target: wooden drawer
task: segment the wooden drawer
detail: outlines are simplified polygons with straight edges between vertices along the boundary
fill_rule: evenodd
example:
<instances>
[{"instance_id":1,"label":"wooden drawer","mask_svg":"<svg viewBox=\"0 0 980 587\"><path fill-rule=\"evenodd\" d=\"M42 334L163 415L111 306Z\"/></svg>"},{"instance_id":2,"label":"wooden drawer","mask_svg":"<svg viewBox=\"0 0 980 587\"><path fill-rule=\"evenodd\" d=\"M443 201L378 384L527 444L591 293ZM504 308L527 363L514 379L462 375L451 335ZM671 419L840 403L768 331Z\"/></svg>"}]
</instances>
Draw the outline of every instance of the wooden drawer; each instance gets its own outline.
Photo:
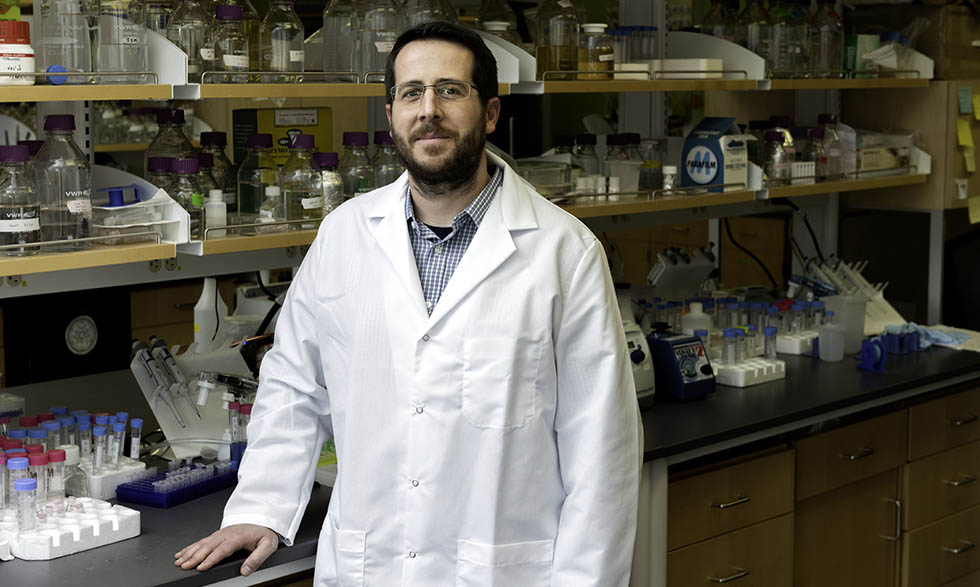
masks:
<instances>
[{"instance_id":1,"label":"wooden drawer","mask_svg":"<svg viewBox=\"0 0 980 587\"><path fill-rule=\"evenodd\" d=\"M790 512L793 508L794 490L794 451L789 450L671 482L668 488L668 550L679 548Z\"/></svg>"},{"instance_id":2,"label":"wooden drawer","mask_svg":"<svg viewBox=\"0 0 980 587\"><path fill-rule=\"evenodd\" d=\"M903 546L903 585L907 587L929 587L938 586L976 570L980 569L980 549L976 546L980 541L980 505L967 510L906 534Z\"/></svg>"},{"instance_id":3,"label":"wooden drawer","mask_svg":"<svg viewBox=\"0 0 980 587\"><path fill-rule=\"evenodd\" d=\"M980 584L980 570L970 573L951 582L945 584L943 587L975 587Z\"/></svg>"},{"instance_id":4,"label":"wooden drawer","mask_svg":"<svg viewBox=\"0 0 980 587\"><path fill-rule=\"evenodd\" d=\"M909 422L909 460L915 460L975 440L980 440L980 389L975 389L922 404L911 408Z\"/></svg>"},{"instance_id":5,"label":"wooden drawer","mask_svg":"<svg viewBox=\"0 0 980 587\"><path fill-rule=\"evenodd\" d=\"M193 322L193 308L202 293L203 280L190 280L158 286L133 289L130 294L131 312L131 328L135 330L153 326ZM235 286L232 278L219 278L219 290L230 312L233 311L235 300Z\"/></svg>"},{"instance_id":6,"label":"wooden drawer","mask_svg":"<svg viewBox=\"0 0 980 587\"><path fill-rule=\"evenodd\" d=\"M955 448L909 464L904 468L904 528L908 530L916 528L980 503L980 440L960 447Z\"/></svg>"},{"instance_id":7,"label":"wooden drawer","mask_svg":"<svg viewBox=\"0 0 980 587\"><path fill-rule=\"evenodd\" d=\"M903 410L801 440L797 445L796 486L796 497L798 501L847 484L904 465L907 452L908 411Z\"/></svg>"},{"instance_id":8,"label":"wooden drawer","mask_svg":"<svg viewBox=\"0 0 980 587\"><path fill-rule=\"evenodd\" d=\"M720 583L723 578L733 580L735 585L750 585L754 587L785 587L793 584L793 514L786 515L668 553L667 560L668 586L673 587L702 586ZM746 580L737 581L733 578L741 574Z\"/></svg>"}]
</instances>

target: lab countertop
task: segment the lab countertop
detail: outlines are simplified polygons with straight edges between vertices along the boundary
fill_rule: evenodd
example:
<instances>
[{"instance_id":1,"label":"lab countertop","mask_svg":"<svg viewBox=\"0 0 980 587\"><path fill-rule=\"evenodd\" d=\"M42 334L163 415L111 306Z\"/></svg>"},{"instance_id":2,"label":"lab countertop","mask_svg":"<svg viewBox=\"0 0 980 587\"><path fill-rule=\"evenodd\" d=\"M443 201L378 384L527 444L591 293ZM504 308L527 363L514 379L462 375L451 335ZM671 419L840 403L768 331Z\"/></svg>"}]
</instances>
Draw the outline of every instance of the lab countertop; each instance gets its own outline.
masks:
<instances>
[{"instance_id":1,"label":"lab countertop","mask_svg":"<svg viewBox=\"0 0 980 587\"><path fill-rule=\"evenodd\" d=\"M873 373L857 369L857 362L849 358L835 363L824 362L811 357L779 355L786 363L787 377L781 380L745 388L718 386L716 392L704 399L685 402L659 401L642 413L644 429L644 461L666 458L822 415L901 395L906 392L973 375L980 379L980 353L933 347L919 353L887 356L885 373ZM667 395L657 391L657 398Z\"/></svg>"},{"instance_id":2,"label":"lab countertop","mask_svg":"<svg viewBox=\"0 0 980 587\"><path fill-rule=\"evenodd\" d=\"M219 527L225 503L233 491L229 488L175 507L164 509L121 503L141 512L141 536L132 539L49 561L24 561L17 559L0 563L0 585L13 586L98 585L102 587L194 587L210 584L239 576L239 568L247 553L240 551L206 572L184 571L174 565L174 552L208 535ZM325 517L331 491L329 487L315 487L293 546L288 548L282 546L262 565L264 569L313 556L322 522Z\"/></svg>"}]
</instances>

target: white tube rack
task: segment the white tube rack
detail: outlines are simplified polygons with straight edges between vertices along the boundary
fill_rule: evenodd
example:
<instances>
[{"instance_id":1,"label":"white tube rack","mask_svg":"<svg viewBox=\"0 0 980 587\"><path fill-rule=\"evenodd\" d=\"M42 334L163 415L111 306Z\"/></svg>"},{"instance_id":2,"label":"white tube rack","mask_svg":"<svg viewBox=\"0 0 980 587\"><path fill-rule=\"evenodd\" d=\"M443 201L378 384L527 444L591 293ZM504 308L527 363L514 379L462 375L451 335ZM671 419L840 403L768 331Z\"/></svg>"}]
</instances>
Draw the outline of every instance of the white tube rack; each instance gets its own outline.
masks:
<instances>
[{"instance_id":1,"label":"white tube rack","mask_svg":"<svg viewBox=\"0 0 980 587\"><path fill-rule=\"evenodd\" d=\"M729 365L715 365L715 372L716 382L721 385L736 387L747 387L781 379L786 378L785 362L780 360L772 361L761 358L753 358L739 363L733 366Z\"/></svg>"},{"instance_id":2,"label":"white tube rack","mask_svg":"<svg viewBox=\"0 0 980 587\"><path fill-rule=\"evenodd\" d=\"M4 510L0 523L0 559L4 555L5 543L14 557L26 560L49 560L121 541L139 535L141 530L139 511L91 498L77 498L76 502L85 506L85 513L65 512L48 517L33 530L25 532L18 532L13 510Z\"/></svg>"}]
</instances>

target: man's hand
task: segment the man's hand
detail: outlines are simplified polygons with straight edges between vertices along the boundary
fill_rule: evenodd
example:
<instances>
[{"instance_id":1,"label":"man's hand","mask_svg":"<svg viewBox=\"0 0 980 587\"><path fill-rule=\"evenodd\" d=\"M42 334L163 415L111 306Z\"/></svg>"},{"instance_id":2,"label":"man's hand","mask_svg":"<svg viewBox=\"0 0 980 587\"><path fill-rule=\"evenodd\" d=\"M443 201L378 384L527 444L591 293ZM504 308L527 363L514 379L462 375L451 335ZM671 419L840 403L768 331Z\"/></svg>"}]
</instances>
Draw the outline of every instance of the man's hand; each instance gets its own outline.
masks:
<instances>
[{"instance_id":1,"label":"man's hand","mask_svg":"<svg viewBox=\"0 0 980 587\"><path fill-rule=\"evenodd\" d=\"M195 568L199 571L206 571L225 558L241 549L245 549L251 552L241 567L241 575L247 576L259 568L278 547L278 536L274 531L266 527L252 524L237 524L221 529L185 548L175 554L175 565L187 570Z\"/></svg>"}]
</instances>

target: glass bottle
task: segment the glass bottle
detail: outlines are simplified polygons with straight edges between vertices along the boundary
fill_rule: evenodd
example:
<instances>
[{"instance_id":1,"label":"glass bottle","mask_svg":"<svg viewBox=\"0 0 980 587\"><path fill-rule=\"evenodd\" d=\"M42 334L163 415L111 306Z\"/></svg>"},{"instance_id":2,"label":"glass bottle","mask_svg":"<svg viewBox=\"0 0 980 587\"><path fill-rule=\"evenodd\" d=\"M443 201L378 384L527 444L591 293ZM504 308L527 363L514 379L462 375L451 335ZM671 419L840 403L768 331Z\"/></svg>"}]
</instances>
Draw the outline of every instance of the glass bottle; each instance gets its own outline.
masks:
<instances>
[{"instance_id":1,"label":"glass bottle","mask_svg":"<svg viewBox=\"0 0 980 587\"><path fill-rule=\"evenodd\" d=\"M305 34L303 25L296 13L294 7L295 0L272 0L269 10L261 26L261 51L262 57L261 70L265 72L303 72L305 56L304 49ZM300 83L303 79L302 75L277 75L260 75L260 81L270 83Z\"/></svg>"},{"instance_id":2,"label":"glass bottle","mask_svg":"<svg viewBox=\"0 0 980 587\"><path fill-rule=\"evenodd\" d=\"M173 179L172 170L173 159L168 157L152 157L148 159L147 168L147 181L158 188L170 193L172 183Z\"/></svg>"},{"instance_id":3,"label":"glass bottle","mask_svg":"<svg viewBox=\"0 0 980 587\"><path fill-rule=\"evenodd\" d=\"M402 6L407 21L404 25L406 29L429 22L455 22L455 14L448 14L439 0L405 0Z\"/></svg>"},{"instance_id":4,"label":"glass bottle","mask_svg":"<svg viewBox=\"0 0 980 587\"><path fill-rule=\"evenodd\" d=\"M573 166L579 167L584 175L595 175L599 173L599 161L595 151L596 137L594 134L581 134L576 136L575 143L575 148L572 155Z\"/></svg>"},{"instance_id":5,"label":"glass bottle","mask_svg":"<svg viewBox=\"0 0 980 587\"><path fill-rule=\"evenodd\" d=\"M813 19L813 34L811 38L809 53L810 57L810 69L812 76L820 78L838 78L843 76L843 52L844 38L843 21L836 11L834 2L829 2L825 0L818 7Z\"/></svg>"},{"instance_id":6,"label":"glass bottle","mask_svg":"<svg viewBox=\"0 0 980 587\"><path fill-rule=\"evenodd\" d=\"M146 15L146 28L154 31L166 37L170 21L176 7L174 2L170 0L147 0L145 9Z\"/></svg>"},{"instance_id":7,"label":"glass bottle","mask_svg":"<svg viewBox=\"0 0 980 587\"><path fill-rule=\"evenodd\" d=\"M373 190L375 186L375 171L367 154L368 136L366 132L343 132L343 144L345 148L344 156L339 167L339 172L343 180L345 197L349 198Z\"/></svg>"},{"instance_id":8,"label":"glass bottle","mask_svg":"<svg viewBox=\"0 0 980 587\"><path fill-rule=\"evenodd\" d=\"M516 44L520 45L520 38L517 34L517 20L516 15L506 0L481 0L478 16L479 21L488 32L493 32L487 25L492 22L506 23L506 30L513 34L517 39Z\"/></svg>"},{"instance_id":9,"label":"glass bottle","mask_svg":"<svg viewBox=\"0 0 980 587\"><path fill-rule=\"evenodd\" d=\"M775 69L773 65L772 44L772 28L769 15L762 0L750 0L740 16L739 25L745 27L746 35L746 48L765 60L769 69Z\"/></svg>"},{"instance_id":10,"label":"glass bottle","mask_svg":"<svg viewBox=\"0 0 980 587\"><path fill-rule=\"evenodd\" d=\"M827 151L825 145L825 133L822 127L809 128L808 135L809 141L806 148L803 153L803 161L812 161L815 165L814 177L816 181L821 182L827 180L828 170L828 160Z\"/></svg>"},{"instance_id":11,"label":"glass bottle","mask_svg":"<svg viewBox=\"0 0 980 587\"><path fill-rule=\"evenodd\" d=\"M522 47L522 42L516 31L511 29L510 24L505 21L485 21L481 23L487 32L492 34L519 47Z\"/></svg>"},{"instance_id":12,"label":"glass bottle","mask_svg":"<svg viewBox=\"0 0 980 587\"><path fill-rule=\"evenodd\" d=\"M574 5L570 0L543 0L538 8L535 43L535 52L537 67L537 79L543 80L545 72L564 71L574 71L577 66L578 43L577 36L579 21ZM575 79L575 74L559 75L549 74L548 79Z\"/></svg>"},{"instance_id":13,"label":"glass bottle","mask_svg":"<svg viewBox=\"0 0 980 587\"><path fill-rule=\"evenodd\" d=\"M190 214L190 223L191 239L202 239L204 194L198 182L197 177L199 170L199 164L197 158L179 158L174 161L174 175L173 191L170 195Z\"/></svg>"},{"instance_id":14,"label":"glass bottle","mask_svg":"<svg viewBox=\"0 0 980 587\"><path fill-rule=\"evenodd\" d=\"M827 171L828 181L836 181L842 178L842 148L840 139L837 129L837 119L835 115L823 113L818 115L818 124L821 125L824 131L827 154Z\"/></svg>"},{"instance_id":15,"label":"glass bottle","mask_svg":"<svg viewBox=\"0 0 980 587\"><path fill-rule=\"evenodd\" d=\"M219 189L223 191L223 197L229 212L234 212L237 208L237 173L235 167L226 156L225 151L227 141L225 132L202 132L201 137L201 153L211 153L213 161L212 175Z\"/></svg>"},{"instance_id":16,"label":"glass bottle","mask_svg":"<svg viewBox=\"0 0 980 587\"><path fill-rule=\"evenodd\" d=\"M237 5L219 5L216 9L216 20L214 32L214 50L215 58L213 70L223 72L247 72L250 68L250 48L248 39L244 28L242 7ZM247 83L249 75L245 73L235 74L226 73L213 76L213 82L218 83Z\"/></svg>"},{"instance_id":17,"label":"glass bottle","mask_svg":"<svg viewBox=\"0 0 980 587\"><path fill-rule=\"evenodd\" d=\"M238 170L238 212L244 224L252 223L259 211L260 206L265 196L265 188L270 185L276 185L277 166L271 157L272 138L270 134L251 135L246 141L247 152Z\"/></svg>"},{"instance_id":18,"label":"glass bottle","mask_svg":"<svg viewBox=\"0 0 980 587\"><path fill-rule=\"evenodd\" d=\"M214 57L214 47L211 35L211 18L198 0L182 0L173 15L167 29L167 38L188 55L188 83L200 83L202 73L212 68Z\"/></svg>"},{"instance_id":19,"label":"glass bottle","mask_svg":"<svg viewBox=\"0 0 980 587\"><path fill-rule=\"evenodd\" d=\"M374 135L374 141L376 148L376 153L371 163L377 173L377 186L383 186L395 182L405 170L404 166L395 148L393 139L388 131L376 131Z\"/></svg>"},{"instance_id":20,"label":"glass bottle","mask_svg":"<svg viewBox=\"0 0 980 587\"><path fill-rule=\"evenodd\" d=\"M39 19L40 35L35 28L37 71L91 72L93 63L93 39L97 17L97 4L78 0L42 0ZM47 82L57 84L90 84L91 76L38 77L38 83Z\"/></svg>"},{"instance_id":21,"label":"glass bottle","mask_svg":"<svg viewBox=\"0 0 980 587\"><path fill-rule=\"evenodd\" d=\"M770 130L765 133L766 144L763 153L763 170L767 177L770 185L784 185L788 184L791 176L791 163L783 146L784 140L784 136L781 132L774 130Z\"/></svg>"},{"instance_id":22,"label":"glass bottle","mask_svg":"<svg viewBox=\"0 0 980 587\"><path fill-rule=\"evenodd\" d=\"M320 170L321 176L321 186L323 210L323 215L325 216L341 205L344 200L343 180L337 170L339 158L336 152L322 152L314 154L314 158Z\"/></svg>"},{"instance_id":23,"label":"glass bottle","mask_svg":"<svg viewBox=\"0 0 980 587\"><path fill-rule=\"evenodd\" d=\"M145 20L145 4L143 0L101 0L99 4L98 35L96 67L98 72L102 72L100 79L102 83L144 83L147 79L142 75L132 75L136 72L146 72L148 68L147 48ZM127 72L119 75L107 75L103 72Z\"/></svg>"},{"instance_id":24,"label":"glass bottle","mask_svg":"<svg viewBox=\"0 0 980 587\"><path fill-rule=\"evenodd\" d=\"M256 223L260 224L284 221L287 220L281 189L275 185L270 185L265 188L265 192L264 199L259 207L259 211ZM257 227L255 232L264 233L271 233L282 232L288 229L290 225L280 224L266 227Z\"/></svg>"},{"instance_id":25,"label":"glass bottle","mask_svg":"<svg viewBox=\"0 0 980 587\"><path fill-rule=\"evenodd\" d=\"M322 201L319 170L315 168L312 158L315 147L315 139L313 135L299 134L292 138L290 149L290 156L279 172L279 185L282 191L287 220L310 220L311 222L298 225L291 225L292 228L311 229L316 227L316 221L322 218Z\"/></svg>"},{"instance_id":26,"label":"glass bottle","mask_svg":"<svg viewBox=\"0 0 980 587\"><path fill-rule=\"evenodd\" d=\"M323 14L323 53L324 59L323 68L324 72L359 72L360 65L356 58L358 54L358 23L353 0L330 0L325 7ZM351 77L338 75L334 76L326 75L326 82L349 82L354 81Z\"/></svg>"},{"instance_id":27,"label":"glass bottle","mask_svg":"<svg viewBox=\"0 0 980 587\"><path fill-rule=\"evenodd\" d=\"M388 56L392 49L398 34L402 31L400 12L393 0L355 0L355 7L357 11L358 31L360 56L358 72L363 79L366 74L371 73L384 72Z\"/></svg>"},{"instance_id":28,"label":"glass bottle","mask_svg":"<svg viewBox=\"0 0 980 587\"><path fill-rule=\"evenodd\" d=\"M242 19L245 35L248 42L248 55L250 67L258 67L261 62L261 20L258 12L250 0L219 0L216 5L231 5L238 6L242 9L243 17ZM251 75L248 81L259 81L257 76Z\"/></svg>"},{"instance_id":29,"label":"glass bottle","mask_svg":"<svg viewBox=\"0 0 980 587\"><path fill-rule=\"evenodd\" d=\"M607 80L612 79L613 63L614 57L612 39L606 32L606 25L602 23L588 23L582 25L583 33L580 38L580 43L578 51L578 63L577 68L580 72L584 71L591 72L605 72L603 73L579 73L577 78L592 80Z\"/></svg>"},{"instance_id":30,"label":"glass bottle","mask_svg":"<svg viewBox=\"0 0 980 587\"><path fill-rule=\"evenodd\" d=\"M787 159L790 162L795 161L798 151L791 129L792 127L792 122L790 117L785 115L772 115L770 118L770 130L778 131L784 136L783 147L786 153Z\"/></svg>"},{"instance_id":31,"label":"glass bottle","mask_svg":"<svg viewBox=\"0 0 980 587\"><path fill-rule=\"evenodd\" d=\"M40 210L38 195L34 186L34 179L28 171L26 165L29 158L29 150L25 145L0 146L0 213L0 245L27 244L40 242L41 238L41 229L39 220ZM0 255L11 256L24 256L37 254L38 250L37 246L0 250Z\"/></svg>"},{"instance_id":32,"label":"glass bottle","mask_svg":"<svg viewBox=\"0 0 980 587\"><path fill-rule=\"evenodd\" d=\"M701 25L701 30L702 34L710 35L734 42L735 38L735 30L736 14L729 10L725 0L714 0L704 18Z\"/></svg>"},{"instance_id":33,"label":"glass bottle","mask_svg":"<svg viewBox=\"0 0 980 587\"><path fill-rule=\"evenodd\" d=\"M202 152L197 155L199 166L199 170L197 176L198 183L204 194L209 194L213 190L222 190L213 177L212 172L214 165L214 158L212 154Z\"/></svg>"},{"instance_id":34,"label":"glass bottle","mask_svg":"<svg viewBox=\"0 0 980 587\"><path fill-rule=\"evenodd\" d=\"M41 239L45 241L71 240L89 237L92 214L91 203L92 178L88 160L73 140L75 125L74 115L50 115L45 118L44 128L48 138L34 160L35 185L38 189L38 197L41 207L40 211ZM88 242L53 245L50 250L68 251L86 249L90 246Z\"/></svg>"},{"instance_id":35,"label":"glass bottle","mask_svg":"<svg viewBox=\"0 0 980 587\"><path fill-rule=\"evenodd\" d=\"M184 119L184 114L182 110L172 110L162 109L157 111L156 117L158 132L148 146L145 155L145 160L148 164L149 157L164 157L175 158L192 156L195 150L192 144L183 131ZM144 171L148 174L148 167L145 163Z\"/></svg>"}]
</instances>

